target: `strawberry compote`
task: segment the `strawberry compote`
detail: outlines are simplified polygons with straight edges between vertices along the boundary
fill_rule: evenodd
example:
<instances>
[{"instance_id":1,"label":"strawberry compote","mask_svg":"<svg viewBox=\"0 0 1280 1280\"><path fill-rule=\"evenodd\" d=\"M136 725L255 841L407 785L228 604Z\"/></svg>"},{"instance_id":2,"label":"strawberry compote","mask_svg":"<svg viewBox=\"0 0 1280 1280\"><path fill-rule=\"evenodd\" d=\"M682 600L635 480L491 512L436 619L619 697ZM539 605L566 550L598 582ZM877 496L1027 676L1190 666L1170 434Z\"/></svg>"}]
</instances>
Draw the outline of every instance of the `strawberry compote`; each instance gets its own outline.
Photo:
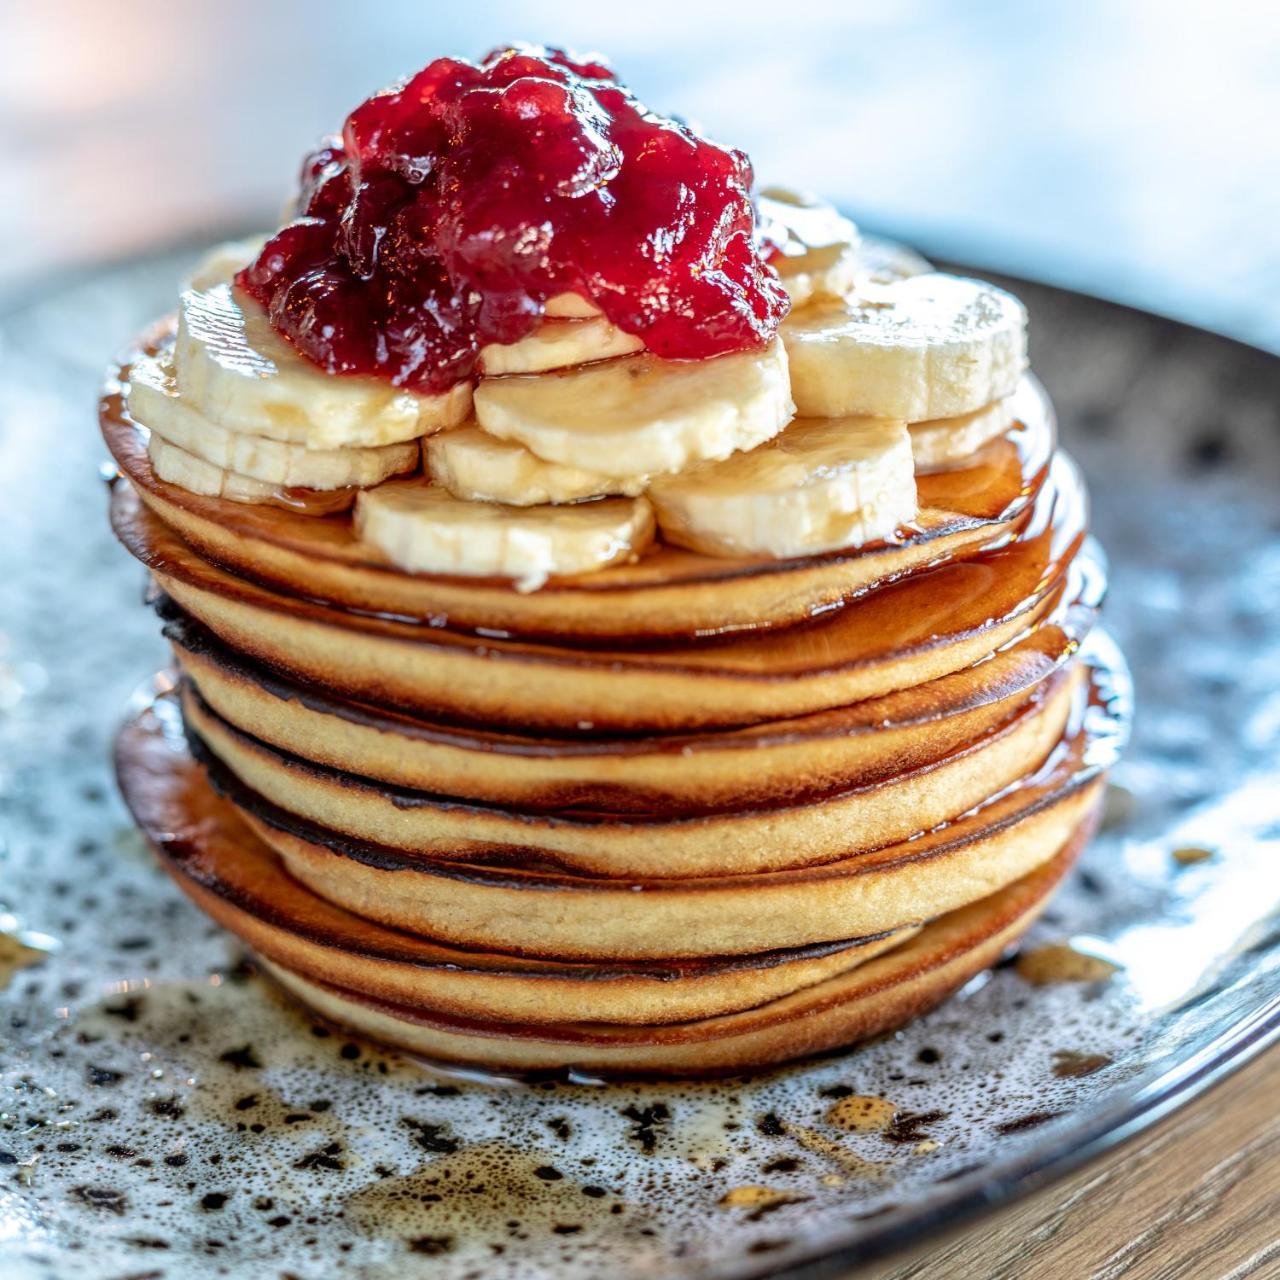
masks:
<instances>
[{"instance_id":1,"label":"strawberry compote","mask_svg":"<svg viewBox=\"0 0 1280 1280\"><path fill-rule=\"evenodd\" d=\"M787 309L786 293L756 247L749 159L641 106L605 65L551 49L520 47L497 50L480 63L438 59L403 84L368 99L347 118L341 138L331 139L304 163L297 218L274 236L236 281L267 308L273 326L314 362L332 373L374 373L415 391L437 392L471 376L480 345L515 342L535 326L549 297L578 293L665 359L698 359L759 346L770 340Z\"/></svg>"}]
</instances>

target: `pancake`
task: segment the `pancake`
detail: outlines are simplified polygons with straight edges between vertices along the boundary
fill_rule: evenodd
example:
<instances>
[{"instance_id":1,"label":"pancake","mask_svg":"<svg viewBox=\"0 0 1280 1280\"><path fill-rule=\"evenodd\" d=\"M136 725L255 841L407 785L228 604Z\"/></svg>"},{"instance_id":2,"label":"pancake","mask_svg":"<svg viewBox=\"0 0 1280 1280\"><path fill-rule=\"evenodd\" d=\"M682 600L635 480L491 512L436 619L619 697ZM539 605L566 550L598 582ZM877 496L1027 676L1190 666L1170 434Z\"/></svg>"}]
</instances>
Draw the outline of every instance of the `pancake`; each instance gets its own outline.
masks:
<instances>
[{"instance_id":1,"label":"pancake","mask_svg":"<svg viewBox=\"0 0 1280 1280\"><path fill-rule=\"evenodd\" d=\"M1015 532L1045 477L1056 434L1051 405L1041 386L1028 375L1015 394L1019 427L974 456L973 465L918 480L920 514L895 541L795 560L724 559L663 545L634 564L552 581L535 593L519 593L508 581L410 574L393 567L357 538L347 513L322 518L267 504L248 504L197 495L157 479L147 456L145 438L125 411L119 382L109 388L100 405L101 431L117 463L152 511L204 556L272 589L359 610L448 626L528 637L592 638L681 637L746 629L757 630L799 622L893 577L1004 541ZM128 360L120 369L120 383L128 383ZM163 331L141 347L153 351Z\"/></svg>"},{"instance_id":2,"label":"pancake","mask_svg":"<svg viewBox=\"0 0 1280 1280\"><path fill-rule=\"evenodd\" d=\"M1030 377L1017 389L1017 426L958 466L918 477L919 517L884 543L788 560L718 559L660 544L634 562L522 593L507 581L404 573L354 537L347 494L282 493L255 504L201 497L157 480L115 384L102 401L101 426L123 475L112 485L111 522L122 543L148 570L179 674L175 687L121 730L116 763L125 799L177 885L214 919L243 939L280 983L320 1013L374 1038L436 1059L504 1070L693 1075L752 1069L834 1048L900 1025L994 962L1034 919L1096 825L1104 779L1126 736L1130 700L1123 658L1093 627L1106 582L1078 469L1056 449L1052 408Z\"/></svg>"},{"instance_id":3,"label":"pancake","mask_svg":"<svg viewBox=\"0 0 1280 1280\"><path fill-rule=\"evenodd\" d=\"M435 1008L465 1015L532 1021L547 1019L647 1023L677 1022L753 1007L844 972L913 936L910 929L875 937L740 958L614 967L465 950L390 929L333 906L287 874L278 856L254 836L230 803L216 795L188 753L172 707L161 703L138 713L122 730L116 745L116 765L122 791L136 820L180 887L206 912L264 956L299 972L327 979L389 1001L429 1000Z\"/></svg>"},{"instance_id":4,"label":"pancake","mask_svg":"<svg viewBox=\"0 0 1280 1280\"><path fill-rule=\"evenodd\" d=\"M1059 453L1020 538L1007 546L912 575L805 624L787 630L660 649L583 650L479 638L415 624L345 612L273 592L230 574L200 557L151 514L128 483L114 486L112 523L127 548L148 567L162 590L228 646L292 677L318 684L342 697L493 725L663 731L752 723L843 706L948 675L983 659L1043 621L1065 594L1068 570L1084 539L1086 513L1082 482L1074 465Z\"/></svg>"},{"instance_id":5,"label":"pancake","mask_svg":"<svg viewBox=\"0 0 1280 1280\"><path fill-rule=\"evenodd\" d=\"M299 974L276 962L265 966L288 991L322 1015L376 1040L435 1060L509 1071L573 1070L604 1076L700 1076L753 1070L848 1045L892 1029L935 1006L972 977L997 961L1034 921L1092 833L1090 817L1070 833L1062 847L1036 870L1000 891L929 923L908 941L846 973L747 1011L667 1025L536 1024L460 1018L423 1004L394 1003Z\"/></svg>"},{"instance_id":6,"label":"pancake","mask_svg":"<svg viewBox=\"0 0 1280 1280\"><path fill-rule=\"evenodd\" d=\"M427 257L396 232L408 206L363 199L356 157L331 148L301 178L305 228L285 227L248 266L243 246L219 249L171 315L150 328L112 372L99 403L99 428L114 459L110 519L118 539L144 568L176 669L119 733L115 762L124 798L175 884L314 1011L381 1041L440 1060L516 1072L694 1075L750 1070L828 1050L897 1027L997 960L1036 917L1096 826L1106 776L1126 736L1131 702L1123 659L1095 625L1107 578L1079 468L1058 449L1052 403L1027 366L1026 309L1001 289L860 258L855 228L820 206L775 199L765 222L725 174L724 151L699 144L665 168L698 189L699 249L733 247L724 289L693 280L681 262L639 262L674 226L665 207L570 219L561 250L534 263L441 241ZM477 65L478 85L542 69L577 93L593 69L536 48ZM620 139L671 135L624 104ZM580 103L557 123L589 133L600 122ZM509 120L471 156L511 147ZM586 270L603 245L617 270Z\"/></svg>"},{"instance_id":7,"label":"pancake","mask_svg":"<svg viewBox=\"0 0 1280 1280\"><path fill-rule=\"evenodd\" d=\"M492 853L511 863L523 857L584 874L657 878L747 873L809 865L888 845L956 817L1039 766L1062 737L1072 703L1072 685L1085 673L1079 668L1057 673L1008 721L941 759L885 778L855 784L793 802L762 796L755 809L745 804L731 813L690 817L675 812L649 817L580 812L539 813L462 803L454 797L396 787L280 752L226 723L189 687L181 697L185 722L200 744L250 790L286 812L355 839L435 858L485 862Z\"/></svg>"},{"instance_id":8,"label":"pancake","mask_svg":"<svg viewBox=\"0 0 1280 1280\"><path fill-rule=\"evenodd\" d=\"M901 843L821 865L785 871L675 879L610 878L574 875L526 863L483 865L428 858L345 837L287 814L240 784L213 761L211 779L237 804L254 832L281 855L290 872L322 896L369 919L469 948L584 959L642 959L747 954L885 932L987 896L1045 861L1098 801L1103 774L1124 740L1128 711L1127 698L1107 691L1127 681L1117 654L1108 649L1105 665L1090 668L1090 680L1063 743L1043 766L972 812Z\"/></svg>"},{"instance_id":9,"label":"pancake","mask_svg":"<svg viewBox=\"0 0 1280 1280\"><path fill-rule=\"evenodd\" d=\"M814 868L732 877L618 881L427 860L363 844L306 826L235 792L251 828L280 854L291 874L325 897L361 915L412 932L441 938L464 947L602 960L741 955L875 933L913 923L990 892L1043 860L1100 795L1100 787L1087 781L1035 806L1006 803L917 840Z\"/></svg>"},{"instance_id":10,"label":"pancake","mask_svg":"<svg viewBox=\"0 0 1280 1280\"><path fill-rule=\"evenodd\" d=\"M1058 608L1026 637L968 668L897 693L808 716L719 732L641 737L537 736L443 723L344 699L287 678L231 650L175 607L167 612L166 632L182 672L214 712L245 733L295 756L398 786L539 812L588 809L618 813L721 812L815 794L857 780L875 780L937 760L1006 723L1073 654L1093 626L1105 580L1095 549L1088 543L1073 563L1067 592Z\"/></svg>"},{"instance_id":11,"label":"pancake","mask_svg":"<svg viewBox=\"0 0 1280 1280\"><path fill-rule=\"evenodd\" d=\"M185 750L181 733L162 704L138 713L117 739L117 768L123 792L137 820L184 891L259 952L267 970L316 1011L385 1043L442 1060L513 1070L578 1069L616 1075L726 1073L812 1054L879 1033L927 1009L997 958L1033 920L1089 836L1097 806L1085 813L1046 860L1013 883L913 930L836 944L749 956L610 967L471 951L381 928L310 893L287 874L278 859L247 830L227 801L216 797Z\"/></svg>"}]
</instances>

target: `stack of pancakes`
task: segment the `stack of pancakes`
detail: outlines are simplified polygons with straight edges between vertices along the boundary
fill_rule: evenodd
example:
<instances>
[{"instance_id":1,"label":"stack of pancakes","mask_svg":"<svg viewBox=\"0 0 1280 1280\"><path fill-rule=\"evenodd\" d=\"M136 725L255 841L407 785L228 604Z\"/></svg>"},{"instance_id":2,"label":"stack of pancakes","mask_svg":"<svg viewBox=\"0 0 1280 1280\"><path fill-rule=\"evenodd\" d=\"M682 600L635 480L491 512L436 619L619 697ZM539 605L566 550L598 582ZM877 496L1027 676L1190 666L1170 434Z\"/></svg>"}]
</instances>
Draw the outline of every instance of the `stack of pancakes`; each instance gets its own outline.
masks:
<instances>
[{"instance_id":1,"label":"stack of pancakes","mask_svg":"<svg viewBox=\"0 0 1280 1280\"><path fill-rule=\"evenodd\" d=\"M1113 648L1089 633L1104 589L1104 568L1086 530L1086 499L1076 467L1056 449L1051 406L1029 377L1017 389L1017 425L955 470L918 476L919 516L895 541L789 561L718 559L663 545L636 562L521 593L506 581L416 576L382 561L356 538L349 515L199 496L157 480L117 384L102 401L102 428L122 474L111 497L115 532L151 574L180 677L175 688L125 727L117 754L124 794L181 887L252 947L281 982L325 1016L435 1059L510 1070L699 1074L772 1064L871 1036L929 1007L997 959L1033 920L1090 835L1103 777L1123 738L1124 674Z\"/></svg>"}]
</instances>

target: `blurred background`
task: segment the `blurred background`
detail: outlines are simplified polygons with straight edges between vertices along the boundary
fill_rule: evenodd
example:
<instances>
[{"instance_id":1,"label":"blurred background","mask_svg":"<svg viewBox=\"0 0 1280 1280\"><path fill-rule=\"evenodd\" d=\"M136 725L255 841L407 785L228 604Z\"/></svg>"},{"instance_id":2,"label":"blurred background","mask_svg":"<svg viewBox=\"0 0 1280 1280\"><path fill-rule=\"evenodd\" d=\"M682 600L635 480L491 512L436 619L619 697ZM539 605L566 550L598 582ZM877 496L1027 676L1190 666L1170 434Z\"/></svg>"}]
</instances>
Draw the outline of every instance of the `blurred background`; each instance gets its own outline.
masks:
<instances>
[{"instance_id":1,"label":"blurred background","mask_svg":"<svg viewBox=\"0 0 1280 1280\"><path fill-rule=\"evenodd\" d=\"M838 201L867 228L909 239L934 255L1063 284L1172 315L1280 351L1280 8L1274 0L951 0L775 0L769 4L647 0L638 5L541 3L299 0L59 0L0 0L0 304L29 292L52 270L274 222L305 150L368 93L443 53L479 56L495 44L519 38L603 50L643 99L749 151L763 180L810 188Z\"/></svg>"}]
</instances>

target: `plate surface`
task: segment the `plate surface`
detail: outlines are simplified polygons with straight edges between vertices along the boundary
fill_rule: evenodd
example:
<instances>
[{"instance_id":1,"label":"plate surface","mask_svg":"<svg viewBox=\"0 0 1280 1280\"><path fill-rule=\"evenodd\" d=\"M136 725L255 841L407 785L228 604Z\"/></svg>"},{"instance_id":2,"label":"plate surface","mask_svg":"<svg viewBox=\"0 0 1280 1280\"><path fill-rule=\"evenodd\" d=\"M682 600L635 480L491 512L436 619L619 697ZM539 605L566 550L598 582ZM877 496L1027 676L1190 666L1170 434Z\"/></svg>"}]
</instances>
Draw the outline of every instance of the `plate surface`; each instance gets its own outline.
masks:
<instances>
[{"instance_id":1,"label":"plate surface","mask_svg":"<svg viewBox=\"0 0 1280 1280\"><path fill-rule=\"evenodd\" d=\"M1137 734L1111 790L1109 824L1023 950L1068 943L1100 979L1034 984L1034 961L1005 965L902 1033L838 1057L746 1082L692 1086L495 1085L445 1078L316 1026L278 994L163 876L126 820L108 769L108 743L131 692L165 659L155 617L140 605L141 575L108 533L93 412L99 374L116 345L172 302L174 283L191 256L178 253L67 281L0 321L0 824L0 1090L0 1271L10 1277L387 1276L748 1277L814 1263L805 1275L825 1275L1034 1186L1183 1101L1280 1031L1280 544L1275 525L1280 478L1280 361L1204 333L1081 297L1016 283L1032 312L1033 364L1057 402L1065 444L1085 466L1114 575L1106 622L1135 667ZM887 1099L899 1116L888 1130L851 1131L831 1109L850 1093Z\"/></svg>"}]
</instances>

